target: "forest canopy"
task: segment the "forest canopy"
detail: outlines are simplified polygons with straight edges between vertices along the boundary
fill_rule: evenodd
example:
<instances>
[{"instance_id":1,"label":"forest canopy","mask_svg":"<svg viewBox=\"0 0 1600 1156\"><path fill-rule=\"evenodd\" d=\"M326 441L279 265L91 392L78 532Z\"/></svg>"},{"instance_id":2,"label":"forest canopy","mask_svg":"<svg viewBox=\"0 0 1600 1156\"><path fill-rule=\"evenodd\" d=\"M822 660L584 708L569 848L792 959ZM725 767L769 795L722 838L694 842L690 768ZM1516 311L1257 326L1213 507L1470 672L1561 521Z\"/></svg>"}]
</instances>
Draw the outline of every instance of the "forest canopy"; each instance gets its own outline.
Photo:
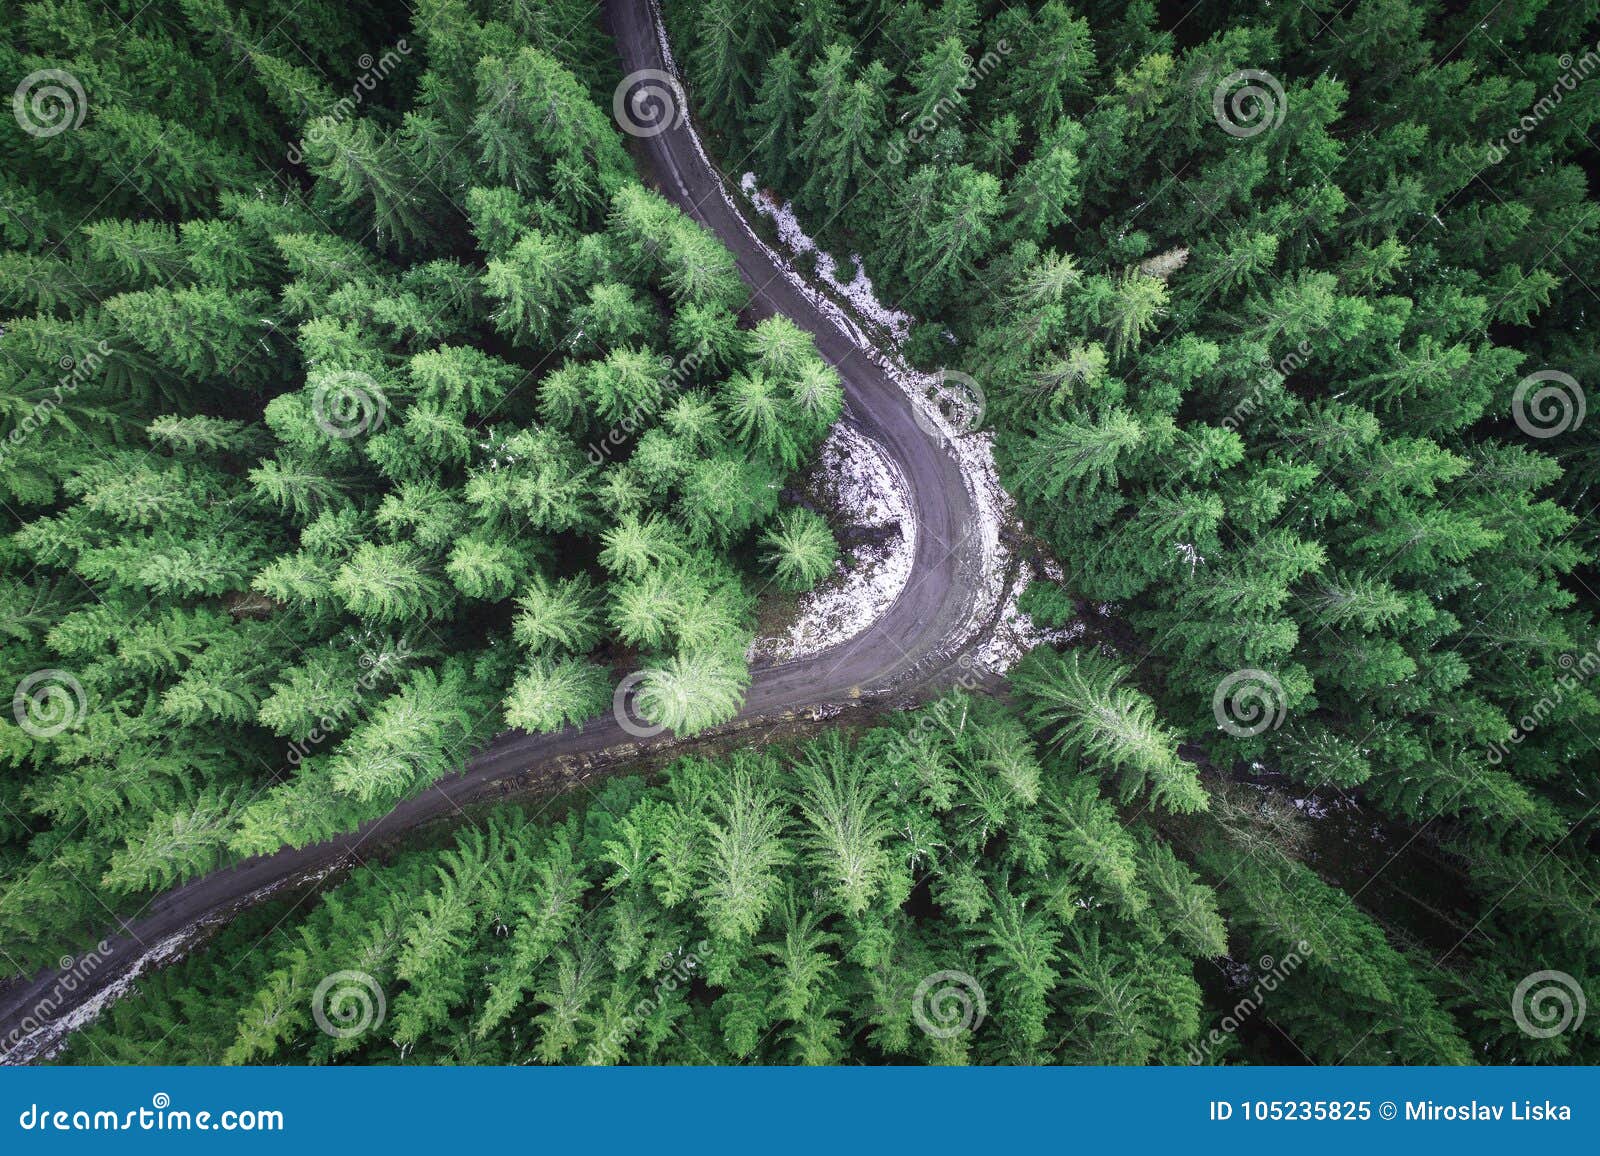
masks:
<instances>
[{"instance_id":1,"label":"forest canopy","mask_svg":"<svg viewBox=\"0 0 1600 1156\"><path fill-rule=\"evenodd\" d=\"M615 127L579 77L605 45L583 6L522 7L482 24L435 3L358 80L359 110L335 101L330 84L384 28L322 5L275 29L270 7L191 1L120 31L98 3L13 7L5 17L5 74L64 64L95 97L80 128L56 133L24 117L0 135L8 213L0 284L7 435L0 482L9 527L0 549L5 671L28 687L0 729L0 941L12 972L30 970L144 895L231 861L346 832L460 766L476 746L508 726L548 732L610 711L619 675L640 671L639 713L684 734L727 719L741 704L757 594L774 582L803 590L832 568L828 526L778 517L780 487L841 413L840 380L787 319L740 320L747 294L724 247L638 180ZM577 38L559 59L538 47L557 26Z\"/></svg>"},{"instance_id":2,"label":"forest canopy","mask_svg":"<svg viewBox=\"0 0 1600 1156\"><path fill-rule=\"evenodd\" d=\"M556 796L489 808L245 912L68 1040L68 1063L1596 1063L1600 972L1597 450L1584 392L1600 375L1588 314L1600 276L1600 2L1337 0L1182 6L1139 0L664 0L682 110L766 240L776 205L819 246L797 275L848 269L883 308L857 318L872 358L970 382L976 426L961 452L990 453L1019 516L1002 533L1038 574L1020 603L1038 645L1010 671L738 738ZM761 612L835 574L846 544L792 488L845 410L846 379L794 319L757 312L732 252L663 194L614 109L626 82L600 11L579 0L304 3L287 19L263 0L64 0L0 13L0 75L25 80L0 138L0 656L16 707L0 724L0 968L27 976L178 884L245 858L329 840L414 798L505 729L557 733L611 711L620 678L637 672L642 716L690 742L740 711Z\"/></svg>"},{"instance_id":3,"label":"forest canopy","mask_svg":"<svg viewBox=\"0 0 1600 1156\"><path fill-rule=\"evenodd\" d=\"M1047 620L1082 611L1132 665L1155 707L1139 728L1166 727L1218 772L1279 775L1297 789L1360 802L1463 870L1471 912L1430 956L1460 985L1480 966L1496 976L1478 1014L1503 1017L1519 976L1559 969L1575 988L1594 987L1600 647L1594 517L1597 451L1584 393L1600 376L1589 320L1600 261L1595 125L1600 116L1600 23L1594 3L1430 3L1419 0L1170 6L1147 3L668 3L665 8L693 101L725 158L791 204L824 250L858 260L885 304L918 317L904 349L921 366L961 371L981 387L1003 481L1061 566L1060 583L1029 592L1032 609Z\"/></svg>"}]
</instances>

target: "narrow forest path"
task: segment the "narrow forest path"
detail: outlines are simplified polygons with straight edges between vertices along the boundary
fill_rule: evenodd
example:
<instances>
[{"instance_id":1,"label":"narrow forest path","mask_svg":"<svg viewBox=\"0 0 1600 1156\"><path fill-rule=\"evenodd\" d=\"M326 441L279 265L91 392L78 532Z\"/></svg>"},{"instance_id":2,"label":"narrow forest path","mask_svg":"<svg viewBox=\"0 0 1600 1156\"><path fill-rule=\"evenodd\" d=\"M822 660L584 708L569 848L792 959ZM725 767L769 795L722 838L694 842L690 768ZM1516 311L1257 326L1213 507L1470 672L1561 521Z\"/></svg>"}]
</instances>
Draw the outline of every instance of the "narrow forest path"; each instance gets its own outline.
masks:
<instances>
[{"instance_id":1,"label":"narrow forest path","mask_svg":"<svg viewBox=\"0 0 1600 1156\"><path fill-rule=\"evenodd\" d=\"M756 669L744 706L734 722L703 737L820 708L941 685L981 642L992 599L983 595L986 562L970 470L916 419L913 400L842 310L802 285L755 233L702 151L686 116L655 136L640 139L638 152L648 176L667 197L713 232L736 257L740 273L752 289L752 318L782 313L812 334L823 357L840 372L846 388L846 422L885 449L909 485L916 522L912 577L889 610L858 635L820 654ZM137 975L174 957L234 914L286 886L338 870L363 846L460 811L462 804L509 784L558 788L676 742L669 736L637 741L609 714L579 727L548 734L504 733L453 775L355 831L320 844L250 859L166 891L103 940L103 949L83 953L68 986L53 969L0 991L0 1063L23 1063L51 1052L65 1035L127 989ZM670 69L658 12L650 0L608 0L605 13L617 40L623 73Z\"/></svg>"}]
</instances>

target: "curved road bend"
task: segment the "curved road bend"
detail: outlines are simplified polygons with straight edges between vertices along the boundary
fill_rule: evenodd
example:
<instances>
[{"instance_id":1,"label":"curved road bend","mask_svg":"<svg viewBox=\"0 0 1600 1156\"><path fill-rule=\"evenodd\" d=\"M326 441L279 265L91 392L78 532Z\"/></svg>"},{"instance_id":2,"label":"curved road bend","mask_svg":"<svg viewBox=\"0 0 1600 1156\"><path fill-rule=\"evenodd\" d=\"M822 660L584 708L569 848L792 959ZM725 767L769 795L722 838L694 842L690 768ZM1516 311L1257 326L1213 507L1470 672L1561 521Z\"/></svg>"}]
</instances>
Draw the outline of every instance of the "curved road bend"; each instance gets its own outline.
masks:
<instances>
[{"instance_id":1,"label":"curved road bend","mask_svg":"<svg viewBox=\"0 0 1600 1156\"><path fill-rule=\"evenodd\" d=\"M691 138L692 126L682 123L639 143L639 153L661 191L714 233L732 251L753 294L753 317L783 313L812 334L821 353L842 374L846 395L846 421L885 448L905 475L918 521L912 579L889 611L859 636L817 655L757 669L736 725L926 681L951 665L953 645L976 606L977 536L967 536L973 508L955 460L917 425L905 393L851 341L848 335L785 276L736 210L729 205ZM60 972L50 971L0 991L0 1063L25 1062L52 1047L65 1031L59 1023L109 987L145 966L155 945L227 918L268 891L341 865L368 839L388 837L449 813L495 784L544 770L558 783L574 764L589 766L622 759L671 741L668 737L636 743L609 714L579 727L540 736L512 731L497 737L464 768L356 831L319 844L246 860L158 895L132 923L123 923L92 971L66 992ZM606 0L606 14L618 43L624 73L665 66L654 12L648 0Z\"/></svg>"}]
</instances>

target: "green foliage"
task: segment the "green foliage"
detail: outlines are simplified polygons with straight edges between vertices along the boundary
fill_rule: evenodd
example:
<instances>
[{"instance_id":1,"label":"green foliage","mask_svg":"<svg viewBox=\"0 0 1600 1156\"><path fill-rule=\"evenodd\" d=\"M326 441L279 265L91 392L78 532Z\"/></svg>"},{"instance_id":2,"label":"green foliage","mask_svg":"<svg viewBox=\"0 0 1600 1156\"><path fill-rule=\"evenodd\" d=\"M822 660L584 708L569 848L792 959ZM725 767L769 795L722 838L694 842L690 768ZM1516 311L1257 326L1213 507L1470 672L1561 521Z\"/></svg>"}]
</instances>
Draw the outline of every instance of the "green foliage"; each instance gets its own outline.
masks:
<instances>
[{"instance_id":1,"label":"green foliage","mask_svg":"<svg viewBox=\"0 0 1600 1156\"><path fill-rule=\"evenodd\" d=\"M668 17L713 152L748 163L915 321L901 352L928 368L958 365L982 384L1002 480L1061 564L1024 604L1047 627L1092 609L1093 644L1034 652L1015 672L1016 717L991 700L952 696L863 735L678 762L655 784L623 779L554 826L499 812L444 851L404 851L301 907L264 908L109 1010L67 1057L142 1062L1182 1062L1211 1057L1348 1063L1593 1062L1600 1022L1534 1040L1508 1006L1521 977L1558 969L1593 991L1599 881L1591 863L1597 694L1593 421L1529 432L1528 374L1600 380L1588 333L1600 253L1589 183L1600 90L1569 83L1559 46L1596 42L1593 5L1208 5L907 5L669 0ZM844 407L840 378L789 319L747 320L750 296L727 249L638 180L608 111L616 62L600 22L577 0L351 6L186 0L157 12L68 0L0 14L6 75L65 68L88 93L84 122L59 133L0 132L0 499L0 656L11 683L52 674L67 724L53 733L0 721L0 940L13 973L49 963L164 889L240 858L333 838L422 790L505 725L551 732L607 712L622 670L639 670L636 712L684 737L721 727L742 708L757 590L806 590L834 570L839 550L823 518L779 496ZM322 979L356 967L391 995L383 1031L343 1040L318 1030L310 1004ZM1306 834L1331 789L1387 840L1370 877ZM1218 81L1263 69L1282 87L1260 133L1219 124ZM920 984L954 972L988 1016L947 1037L928 1032ZM1393 905L1375 885L1405 855L1425 856L1423 894ZM349 66L403 30L413 46L361 78ZM1245 678L1264 723L1242 727L1223 691Z\"/></svg>"},{"instance_id":2,"label":"green foliage","mask_svg":"<svg viewBox=\"0 0 1600 1156\"><path fill-rule=\"evenodd\" d=\"M612 50L592 12L570 3L298 8L188 0L169 13L123 13L71 0L51 12L20 7L1 16L8 74L65 67L89 94L85 123L56 135L2 134L6 216L0 224L0 488L8 519L0 561L0 655L13 687L32 671L65 671L72 726L42 739L5 720L0 745L9 768L0 790L0 931L9 971L30 971L115 912L230 861L347 832L462 765L477 744L508 726L548 731L606 713L619 674L644 667L643 709L685 734L727 721L743 704L755 596L770 580L763 554L784 476L809 456L841 409L841 389L802 331L739 321L746 293L731 257L711 235L639 183L610 112ZM799 538L801 573L832 543L825 531ZM56 894L43 881L60 875L84 884ZM419 1006L406 1030L433 1022Z\"/></svg>"},{"instance_id":3,"label":"green foliage","mask_svg":"<svg viewBox=\"0 0 1600 1156\"><path fill-rule=\"evenodd\" d=\"M1172 859L1147 859L1088 777L1039 761L1018 723L990 701L955 696L847 742L834 733L789 752L742 750L723 763L680 759L657 784L615 779L558 824L537 823L506 809L460 831L447 851L414 851L359 872L286 916L266 910L223 932L210 950L159 974L73 1039L64 1058L127 1055L142 1040L162 1062L568 1063L1177 1062L1200 1031L1202 997L1183 938L1214 948L1217 914L1212 893ZM315 1025L313 994L327 975L360 970L386 995L387 1019L347 1039L333 1040ZM1100 849L1084 823L1105 827L1128 846L1123 893L1163 895L1159 903L1102 902ZM195 989L205 993L192 1032L153 1032ZM945 1021L953 997L969 1001L967 1020ZM256 919L282 921L257 949ZM948 790L927 790L931 767L947 778Z\"/></svg>"},{"instance_id":4,"label":"green foliage","mask_svg":"<svg viewBox=\"0 0 1600 1156\"><path fill-rule=\"evenodd\" d=\"M779 516L776 526L762 538L768 549L763 558L772 568L777 583L783 588L791 590L807 590L833 571L838 557L838 548L825 519L810 509L797 507Z\"/></svg>"},{"instance_id":5,"label":"green foliage","mask_svg":"<svg viewBox=\"0 0 1600 1156\"><path fill-rule=\"evenodd\" d=\"M1577 420L1600 369L1586 335L1600 260L1592 178L1600 90L1573 81L1562 46L1595 42L1594 5L1477 7L1410 0L1311 14L1307 6L1003 5L758 5L729 29L685 0L668 0L667 19L716 155L754 165L760 187L790 202L823 251L855 254L882 299L917 314L902 350L926 370L955 365L982 384L1001 479L1060 564L1059 597L1030 593L1027 609L1056 624L1089 606L1136 674L1138 691L1090 653L1032 659L1016 676L1029 717L1064 752L1116 777L1120 796L1184 813L1204 803L1192 769L1288 775L1304 789L1358 789L1363 803L1427 841L1443 831L1495 865L1426 899L1475 930L1463 943L1437 945L1457 965L1428 981L1482 1020L1474 1040L1502 1061L1559 1054L1562 1046L1513 1041L1503 1010L1518 977L1544 967L1553 924L1507 898L1525 889L1499 867L1542 851L1566 874L1587 880L1600 727L1594 563L1595 422ZM1231 725L1223 688L1241 677L1261 692L1263 726ZM1426 1014L1430 1058L1461 1057ZM1083 984L1106 973L1084 940ZM1268 74L1253 96L1237 92L1239 75ZM1569 926L1559 953L1576 976L1574 932ZM1378 1026L1387 1059L1404 1053Z\"/></svg>"},{"instance_id":6,"label":"green foliage","mask_svg":"<svg viewBox=\"0 0 1600 1156\"><path fill-rule=\"evenodd\" d=\"M1090 653L1075 650L1064 657L1048 650L1038 650L1030 654L1015 674L1015 684L1028 706L1028 718L1063 751L1117 775L1124 801L1147 789L1153 801L1169 810L1187 812L1205 808L1206 795L1193 768L1178 757L1176 736L1159 725L1153 703L1141 693L1123 684L1123 669Z\"/></svg>"}]
</instances>

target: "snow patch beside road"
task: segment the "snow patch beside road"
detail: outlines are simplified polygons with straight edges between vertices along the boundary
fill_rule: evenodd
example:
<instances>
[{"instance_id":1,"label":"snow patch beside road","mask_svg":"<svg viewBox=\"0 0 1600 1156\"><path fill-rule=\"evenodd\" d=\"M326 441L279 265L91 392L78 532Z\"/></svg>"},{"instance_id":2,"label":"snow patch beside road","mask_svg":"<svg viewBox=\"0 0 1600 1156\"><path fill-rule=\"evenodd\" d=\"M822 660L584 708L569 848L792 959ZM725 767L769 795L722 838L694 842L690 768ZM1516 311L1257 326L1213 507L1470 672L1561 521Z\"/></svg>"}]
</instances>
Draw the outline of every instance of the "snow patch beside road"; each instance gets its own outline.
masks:
<instances>
[{"instance_id":1,"label":"snow patch beside road","mask_svg":"<svg viewBox=\"0 0 1600 1156\"><path fill-rule=\"evenodd\" d=\"M1016 604L1028 580L1030 568L1014 559L1001 539L1002 527L1020 525L1013 500L1000 484L993 456L992 434L954 429L931 398L939 396L939 375L918 372L898 355L914 318L879 301L859 259L852 256L857 271L850 283L839 281L835 264L804 229L792 207L763 193L756 173L743 173L739 184L746 203L741 204L706 151L691 118L684 130L700 159L715 178L718 192L755 242L796 290L812 302L861 352L895 381L925 416L924 428L938 431L942 442L958 463L973 506L981 553L981 572L973 576L979 590L964 631L946 648L952 657L969 647L988 628L995 632L977 648L977 662L995 673L1004 673L1031 647L1048 639ZM794 259L779 254L749 226L745 213L751 209L775 222L783 246ZM819 620L808 624L803 615L787 637L834 638L839 626ZM681 81L657 0L651 1L663 63ZM811 253L826 291L800 270L795 261ZM871 326L882 334L875 342L862 325ZM914 540L915 526L907 526L906 540Z\"/></svg>"},{"instance_id":2,"label":"snow patch beside road","mask_svg":"<svg viewBox=\"0 0 1600 1156\"><path fill-rule=\"evenodd\" d=\"M850 259L856 270L854 278L847 283L838 279L836 262L832 256L819 248L801 226L791 205L760 190L756 174L747 171L741 179L741 189L760 213L775 222L782 245L797 257L815 253L816 277L866 319L884 329L897 347L907 339L914 317L904 312L888 308L879 301L859 255L852 253Z\"/></svg>"},{"instance_id":3,"label":"snow patch beside road","mask_svg":"<svg viewBox=\"0 0 1600 1156\"><path fill-rule=\"evenodd\" d=\"M214 928L295 881L291 876L255 890L227 910L207 917L150 945L139 944L140 953L126 971L71 1010L57 1017L52 1014L40 1016L34 1029L7 1048L0 1048L0 1065L21 1065L52 1058L59 1053L72 1033L96 1020L104 1010L132 991L141 975L159 970L182 960L196 943L207 937ZM298 881L299 886L311 886L323 880L345 864L342 860L302 876ZM79 1063L93 1063L93 1056L76 1057ZM37 1002L47 1005L51 996Z\"/></svg>"},{"instance_id":4,"label":"snow patch beside road","mask_svg":"<svg viewBox=\"0 0 1600 1156\"><path fill-rule=\"evenodd\" d=\"M879 302L857 256L857 274L849 284L834 277L834 262L802 228L791 204L780 202L761 190L757 174L746 172L739 183L754 210L774 222L784 247L796 258L817 252L818 278L882 335L879 342L872 341L837 301L808 280L791 261L772 253L771 257L788 279L830 317L858 348L900 386L920 412L922 427L934 433L959 465L974 510L975 524L971 532L978 537L982 560L981 572L973 576L978 586L976 602L964 633L949 648L953 655L973 643L986 628L991 632L974 651L977 662L994 673L1004 673L1034 646L1049 639L1016 604L1031 577L1031 567L1014 559L1001 537L1004 527L1019 525L1014 501L1001 484L994 458L992 433L957 428L933 400L942 394L940 375L915 370L897 355L914 318ZM880 352L880 343L895 351L894 357ZM724 196L735 209L740 208L724 190Z\"/></svg>"},{"instance_id":5,"label":"snow patch beside road","mask_svg":"<svg viewBox=\"0 0 1600 1156\"><path fill-rule=\"evenodd\" d=\"M141 953L130 969L78 1006L57 1018L44 1017L30 1033L19 1040L0 1056L0 1064L21 1065L54 1057L61 1049L68 1035L98 1018L103 1010L127 994L145 971L159 969L180 958L199 930L207 924L170 935ZM87 1057L85 1062L93 1062L93 1057Z\"/></svg>"},{"instance_id":6,"label":"snow patch beside road","mask_svg":"<svg viewBox=\"0 0 1600 1156\"><path fill-rule=\"evenodd\" d=\"M800 598L798 619L780 636L757 639L746 655L752 661L784 662L823 652L862 633L890 609L910 579L916 543L917 523L911 495L900 469L877 444L841 421L832 428L820 451L812 488L833 517L835 527L878 531L874 540L852 548L836 567L835 574Z\"/></svg>"}]
</instances>

